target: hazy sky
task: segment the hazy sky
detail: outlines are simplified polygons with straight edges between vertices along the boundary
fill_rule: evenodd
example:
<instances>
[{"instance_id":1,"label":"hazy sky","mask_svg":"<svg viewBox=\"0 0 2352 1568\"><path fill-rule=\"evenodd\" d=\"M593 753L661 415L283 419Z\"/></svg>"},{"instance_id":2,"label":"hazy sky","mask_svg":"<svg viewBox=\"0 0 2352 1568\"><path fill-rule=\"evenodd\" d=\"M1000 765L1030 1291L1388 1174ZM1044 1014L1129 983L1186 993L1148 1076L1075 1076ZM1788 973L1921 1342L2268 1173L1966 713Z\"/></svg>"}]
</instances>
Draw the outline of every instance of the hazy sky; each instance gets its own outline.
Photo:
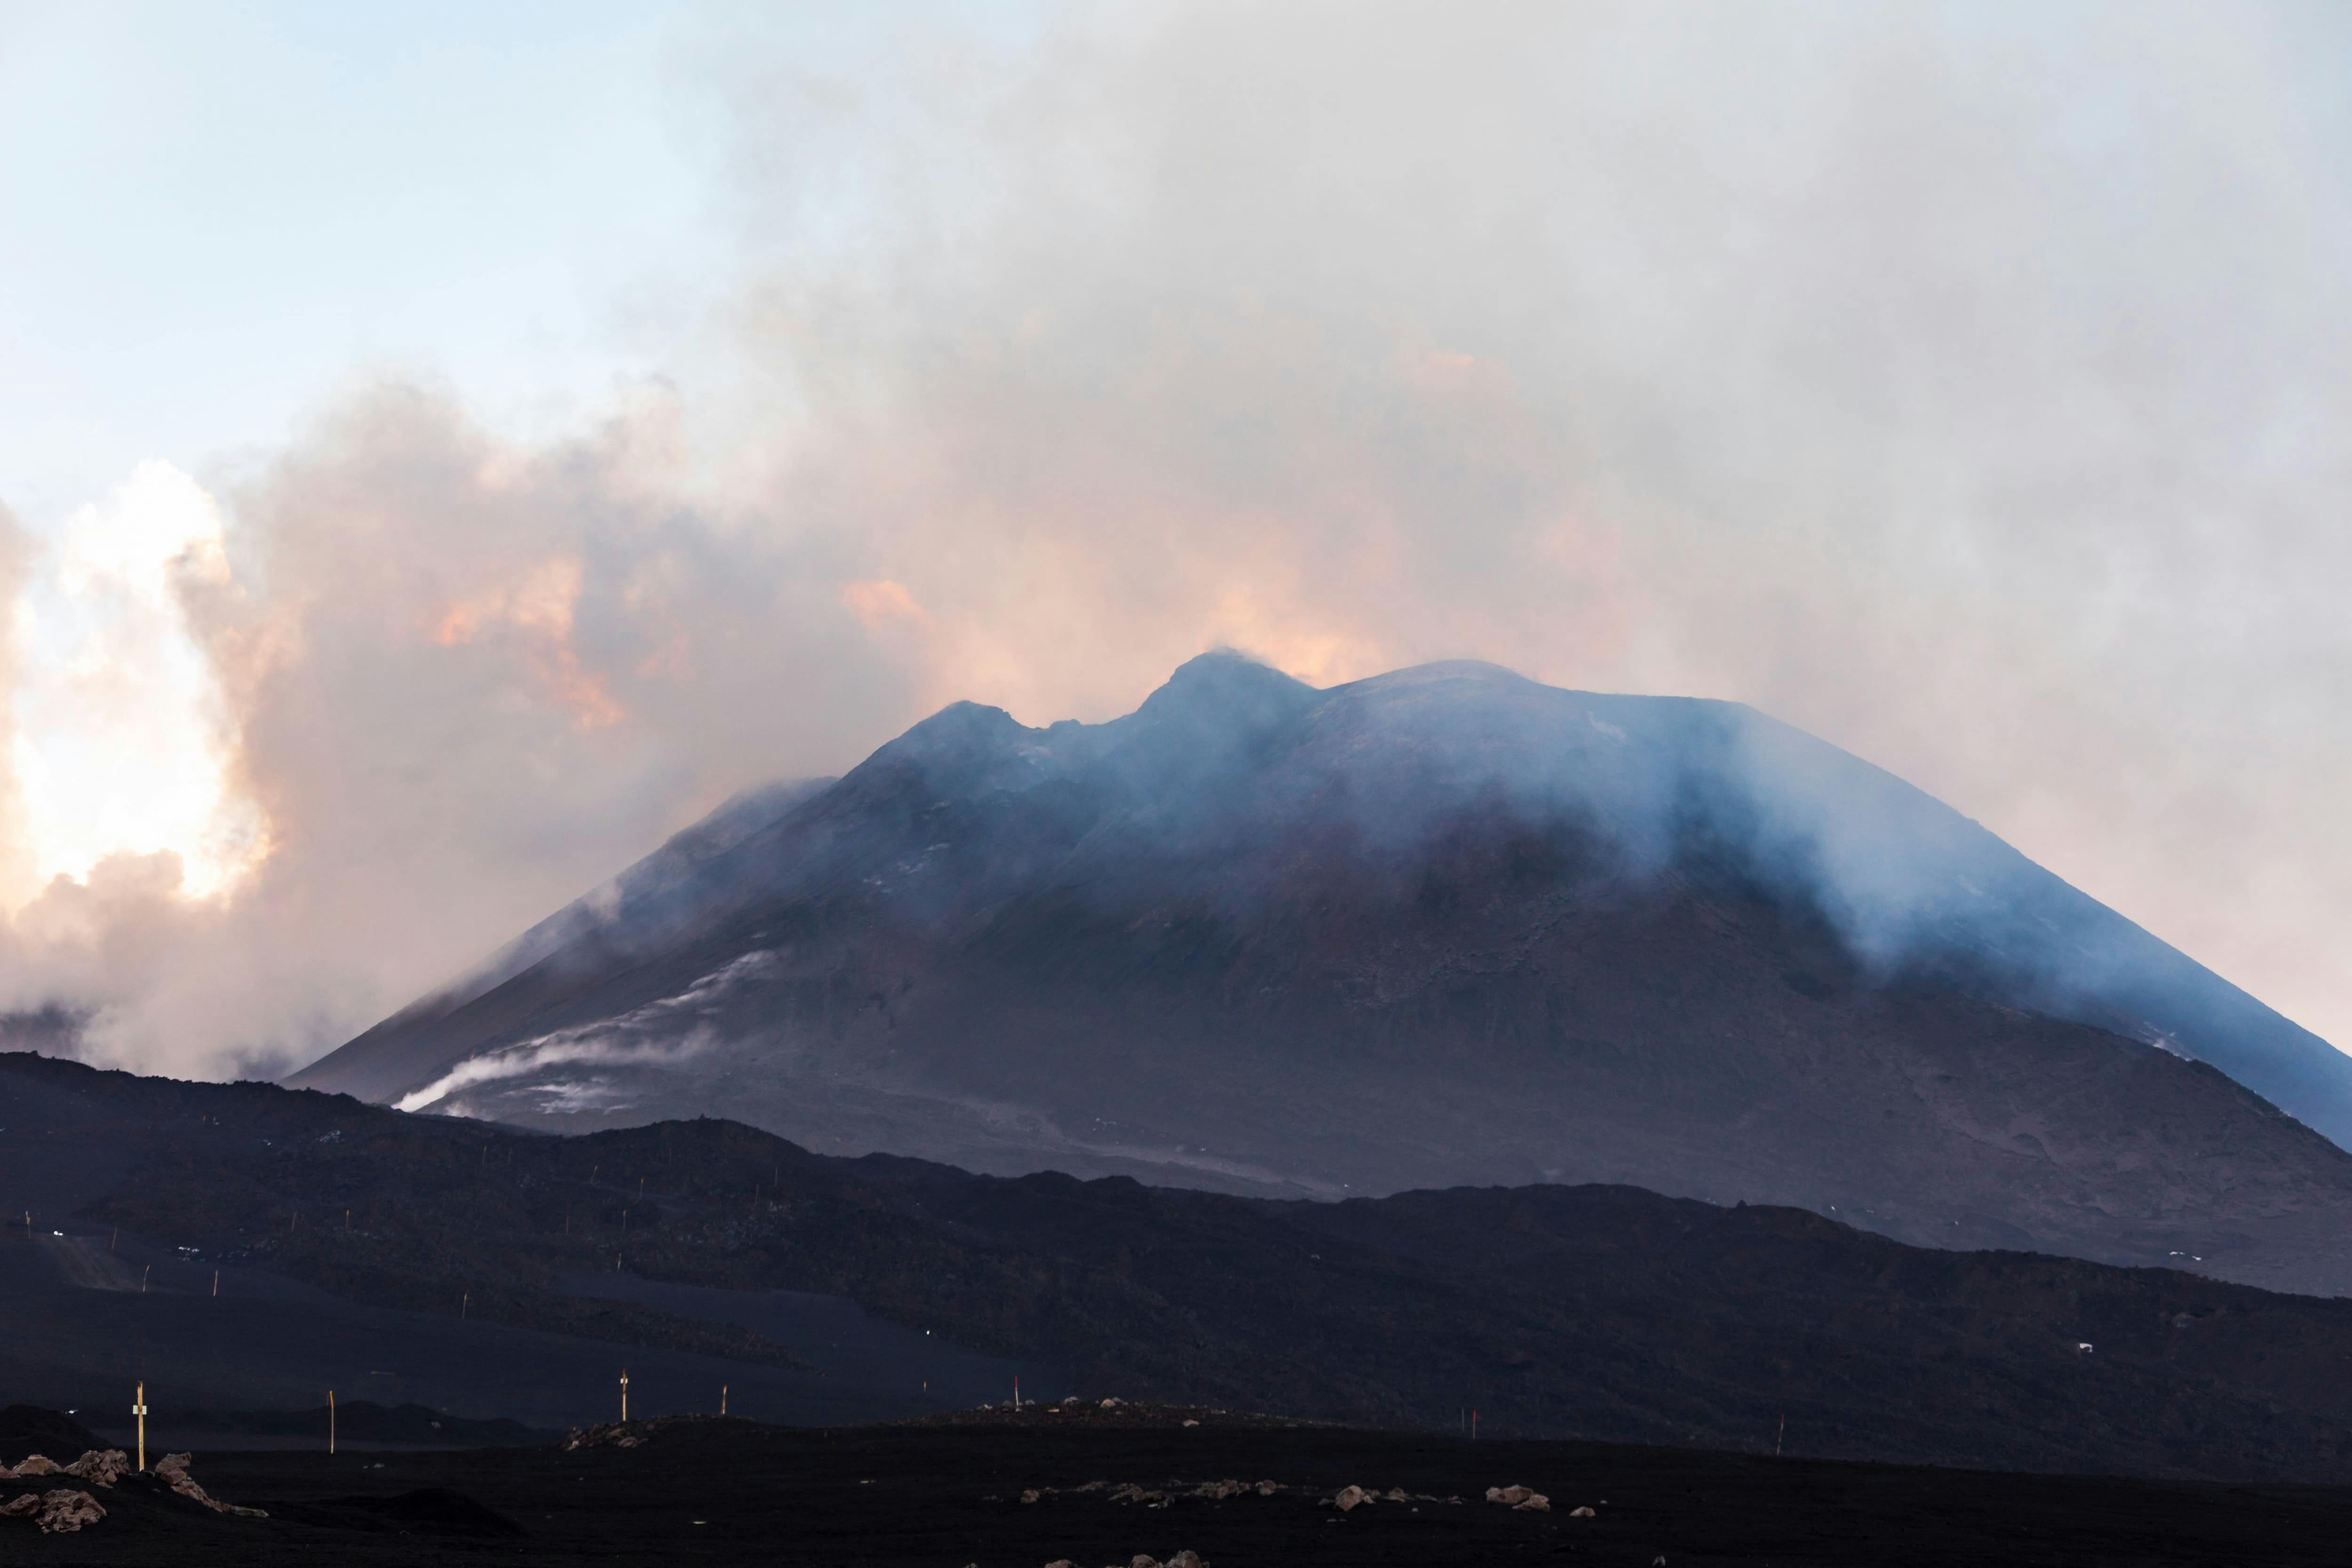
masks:
<instances>
[{"instance_id":1,"label":"hazy sky","mask_svg":"<svg viewBox=\"0 0 2352 1568\"><path fill-rule=\"evenodd\" d=\"M763 5L37 6L0 2L0 600L9 614L0 806L0 1005L94 1009L93 1047L119 1061L207 1073L305 1060L457 970L743 785L839 769L940 702L971 695L1034 723L1123 712L1192 653L1231 643L1321 684L1438 656L1483 655L1560 685L1743 698L1903 774L2323 1035L2351 1044L2352 674L2352 24L2332 5L1197 5L1086 8Z\"/></svg>"}]
</instances>

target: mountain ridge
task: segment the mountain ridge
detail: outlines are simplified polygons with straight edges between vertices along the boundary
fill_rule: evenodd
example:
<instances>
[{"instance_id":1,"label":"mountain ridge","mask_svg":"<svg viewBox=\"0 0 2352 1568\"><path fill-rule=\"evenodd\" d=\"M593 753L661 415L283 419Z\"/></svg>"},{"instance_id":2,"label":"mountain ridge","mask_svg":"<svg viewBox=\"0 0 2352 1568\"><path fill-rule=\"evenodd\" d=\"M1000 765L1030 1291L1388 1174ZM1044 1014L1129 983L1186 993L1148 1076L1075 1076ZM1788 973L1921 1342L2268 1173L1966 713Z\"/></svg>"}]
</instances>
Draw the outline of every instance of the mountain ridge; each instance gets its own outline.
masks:
<instances>
[{"instance_id":1,"label":"mountain ridge","mask_svg":"<svg viewBox=\"0 0 2352 1568\"><path fill-rule=\"evenodd\" d=\"M2310 1128L2352 1129L2352 1063L1906 782L1738 704L1565 692L1476 663L1423 666L1320 691L1234 655L1203 655L1122 719L1031 728L981 705L951 705L649 895L622 894L565 944L418 1030L391 1020L290 1080L399 1103L574 1129L721 1109L820 1149L887 1149L1007 1174L1050 1166L1227 1188L1330 1196L1471 1181L1613 1180L1704 1198L1796 1203L1922 1242L2032 1245L2126 1262L2202 1255L2252 1283L2351 1289L2352 1161Z\"/></svg>"},{"instance_id":2,"label":"mountain ridge","mask_svg":"<svg viewBox=\"0 0 2352 1568\"><path fill-rule=\"evenodd\" d=\"M1946 1464L2340 1483L2352 1465L2352 1302L2276 1294L2170 1269L2123 1269L2042 1254L1913 1248L1800 1208L1713 1205L1621 1186L1462 1187L1328 1202L1243 1197L1052 1173L995 1178L900 1156L825 1157L735 1122L706 1118L556 1138L262 1084L180 1084L23 1055L0 1055L0 1086L20 1108L0 1146L0 1199L37 1204L42 1236L0 1235L0 1375L42 1344L50 1385L118 1383L172 1345L170 1384L183 1409L212 1388L284 1388L293 1321L318 1376L404 1364L386 1339L478 1368L454 1403L446 1379L362 1386L467 1415L571 1423L609 1409L614 1372L635 1365L646 1398L678 1397L675 1350L707 1344L691 1409L731 1379L741 1414L797 1419L862 1398L925 1406L916 1380L985 1356L1001 1393L1107 1395L1442 1433L1465 1406L1485 1412L1486 1431L1710 1446ZM900 1354L816 1376L752 1366L714 1338L760 1322L778 1352L823 1360L840 1319L763 1312L781 1291L847 1304L907 1342ZM58 1148L105 1136L121 1165L41 1197ZM68 1247L126 1266L111 1289L39 1278Z\"/></svg>"}]
</instances>

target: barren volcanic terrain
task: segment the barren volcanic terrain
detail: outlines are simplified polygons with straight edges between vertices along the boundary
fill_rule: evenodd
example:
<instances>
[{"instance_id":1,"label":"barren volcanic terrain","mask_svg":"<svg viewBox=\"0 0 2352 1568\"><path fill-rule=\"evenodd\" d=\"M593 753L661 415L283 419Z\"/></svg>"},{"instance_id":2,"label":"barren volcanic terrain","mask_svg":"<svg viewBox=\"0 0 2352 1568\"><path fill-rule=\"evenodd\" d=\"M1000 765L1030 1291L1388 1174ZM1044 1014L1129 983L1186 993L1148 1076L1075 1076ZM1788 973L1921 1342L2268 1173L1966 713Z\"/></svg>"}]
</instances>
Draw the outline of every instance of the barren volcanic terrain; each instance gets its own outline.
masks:
<instances>
[{"instance_id":1,"label":"barren volcanic terrain","mask_svg":"<svg viewBox=\"0 0 2352 1568\"><path fill-rule=\"evenodd\" d=\"M33 1217L0 1245L0 1376L13 1399L76 1407L89 1423L119 1427L134 1380L146 1381L161 1443L223 1442L303 1428L221 1413L323 1409L325 1393L556 1429L609 1416L625 1369L639 1413L716 1410L809 1425L935 1411L987 1398L1118 1396L1444 1432L1476 1408L1486 1432L2019 1469L2335 1483L2352 1479L2352 1302L2277 1294L2173 1270L2122 1269L2053 1256L1912 1248L1795 1208L1716 1206L1612 1186L1460 1188L1341 1201L1270 1200L1048 1174L1004 1179L894 1157L824 1158L740 1124L704 1119L558 1139L268 1086L176 1084L23 1055L0 1057L11 1122L0 1144L0 1199ZM119 1161L79 1191L40 1186L49 1151L100 1147ZM175 1432L210 1410L210 1432Z\"/></svg>"},{"instance_id":2,"label":"barren volcanic terrain","mask_svg":"<svg viewBox=\"0 0 2352 1568\"><path fill-rule=\"evenodd\" d=\"M1095 1406L978 1412L941 1424L799 1431L711 1418L595 1431L583 1445L466 1452L197 1453L189 1474L212 1493L268 1517L222 1516L136 1478L91 1491L109 1513L76 1533L38 1534L29 1519L0 1518L0 1553L17 1563L312 1564L698 1563L957 1565L999 1568L1201 1562L1213 1568L1269 1564L1582 1563L1614 1565L1804 1564L1973 1568L1987 1563L2069 1568L2136 1568L2256 1563L2287 1568L2338 1563L2352 1493L2339 1488L2256 1487L1907 1469L1730 1453L1371 1432L1191 1410ZM1532 1490L1543 1508L1487 1499Z\"/></svg>"},{"instance_id":3,"label":"barren volcanic terrain","mask_svg":"<svg viewBox=\"0 0 2352 1568\"><path fill-rule=\"evenodd\" d=\"M2352 1062L1916 790L1853 758L1736 705L1560 692L1484 664L1432 665L1323 692L1224 655L1196 660L1126 719L1027 729L998 710L960 705L917 727L841 780L750 794L517 944L471 980L391 1019L291 1081L404 1105L567 1131L724 1113L826 1153L896 1152L1001 1174L1055 1169L1237 1192L1332 1197L1465 1184L1617 1183L1714 1200L1792 1204L1923 1245L2029 1248L2118 1262L2174 1263L2278 1289L2352 1290L2352 1158L2321 1134L2352 1138Z\"/></svg>"}]
</instances>

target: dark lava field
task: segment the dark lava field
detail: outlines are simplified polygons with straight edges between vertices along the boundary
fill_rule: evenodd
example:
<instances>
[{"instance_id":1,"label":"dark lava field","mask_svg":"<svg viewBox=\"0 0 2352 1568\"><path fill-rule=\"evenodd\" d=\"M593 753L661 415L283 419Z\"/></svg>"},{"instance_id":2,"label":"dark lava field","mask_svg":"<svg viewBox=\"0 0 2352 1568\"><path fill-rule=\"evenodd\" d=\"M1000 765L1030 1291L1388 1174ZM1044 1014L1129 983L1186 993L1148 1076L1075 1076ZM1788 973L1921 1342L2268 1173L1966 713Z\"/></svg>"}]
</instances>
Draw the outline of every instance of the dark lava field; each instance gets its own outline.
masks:
<instances>
[{"instance_id":1,"label":"dark lava field","mask_svg":"<svg viewBox=\"0 0 2352 1568\"><path fill-rule=\"evenodd\" d=\"M632 1372L638 1415L716 1411L793 1425L836 1427L1005 1399L1083 1395L1261 1410L1366 1427L1447 1432L1474 1406L1487 1435L1657 1444L1896 1463L2326 1485L2352 1481L2352 1301L2278 1294L2183 1273L2034 1255L1916 1249L1796 1209L1713 1206L1618 1186L1462 1188L1327 1204L1147 1187L1126 1178L985 1177L908 1159L818 1157L761 1132L713 1119L561 1138L367 1107L347 1098L256 1085L180 1084L14 1055L0 1059L11 1120L0 1145L0 1200L35 1218L0 1241L0 1377L15 1400L107 1413L89 1424L117 1429L134 1379L146 1379L164 1443L192 1448L254 1435L185 1427L190 1411L314 1410L337 1395L555 1431L612 1417L619 1372Z\"/></svg>"},{"instance_id":2,"label":"dark lava field","mask_svg":"<svg viewBox=\"0 0 2352 1568\"><path fill-rule=\"evenodd\" d=\"M1591 1562L1598 1563L2288 1563L2341 1562L2352 1511L2352 1302L2042 1255L1917 1249L1798 1209L1715 1206L1620 1186L1466 1187L1332 1203L1265 1199L1058 1176L982 1176L914 1159L819 1157L761 1131L709 1119L558 1138L259 1084L176 1084L26 1055L0 1056L0 1198L18 1218L0 1238L0 1398L72 1411L0 1443L0 1461L130 1442L130 1392L146 1383L151 1458L191 1451L195 1482L264 1518L214 1513L149 1476L84 1484L107 1513L76 1532L43 1533L13 1500L68 1490L57 1477L0 1482L0 1562L110 1563L679 1563L1012 1564ZM627 1370L635 1426L604 1429ZM1486 1500L1511 1486L1544 1495L1542 1510ZM337 1390L339 1453L326 1453L326 1390Z\"/></svg>"},{"instance_id":3,"label":"dark lava field","mask_svg":"<svg viewBox=\"0 0 2352 1568\"><path fill-rule=\"evenodd\" d=\"M1209 1566L1551 1562L1699 1568L1711 1564L2110 1565L2341 1563L2352 1490L2051 1477L1843 1463L1709 1451L1367 1431L1189 1410L1088 1405L846 1428L795 1429L709 1418L601 1430L594 1444L441 1452L199 1452L189 1473L219 1499L268 1511L267 1520L218 1516L135 1478L97 1491L108 1516L77 1533L43 1535L23 1521L0 1518L0 1560L91 1564L346 1564L625 1563L1118 1568L1192 1552ZM1487 1490L1517 1485L1546 1498L1543 1511L1486 1500ZM1344 1510L1332 1505L1349 1487L1379 1495Z\"/></svg>"}]
</instances>

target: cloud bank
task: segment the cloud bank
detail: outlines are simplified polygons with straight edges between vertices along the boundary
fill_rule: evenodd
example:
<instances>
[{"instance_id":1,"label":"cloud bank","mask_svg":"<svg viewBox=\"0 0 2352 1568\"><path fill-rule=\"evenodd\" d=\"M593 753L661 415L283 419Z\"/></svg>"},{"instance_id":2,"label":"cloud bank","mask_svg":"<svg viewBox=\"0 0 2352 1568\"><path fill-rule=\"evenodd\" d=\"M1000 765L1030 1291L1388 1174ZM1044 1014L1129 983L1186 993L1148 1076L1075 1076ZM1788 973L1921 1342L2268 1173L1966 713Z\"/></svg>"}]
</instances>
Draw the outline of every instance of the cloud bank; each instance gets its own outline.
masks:
<instances>
[{"instance_id":1,"label":"cloud bank","mask_svg":"<svg viewBox=\"0 0 2352 1568\"><path fill-rule=\"evenodd\" d=\"M970 696L1035 721L1123 712L1191 653L1231 643L1321 685L1439 656L1483 656L1559 685L1742 698L1904 775L2322 1034L2352 1040L2352 985L2334 958L2352 925L2352 834L2336 803L2352 751L2352 651L2337 586L2352 578L2352 127L2341 94L2347 30L2324 9L1399 5L1103 9L1054 16L1021 40L911 26L848 74L821 74L742 17L709 18L672 61L683 113L732 172L738 251L714 268L707 331L663 382L631 390L595 427L530 444L491 434L454 390L410 378L362 384L265 460L206 478L226 518L217 548L175 555L171 600L205 667L222 800L251 827L239 873L209 897L186 882L199 845L142 846L45 887L14 918L2 1003L87 1015L89 1052L151 1068L206 1073L304 1061L461 968L735 789L771 777L837 771L932 706ZM0 863L28 863L20 768Z\"/></svg>"}]
</instances>

